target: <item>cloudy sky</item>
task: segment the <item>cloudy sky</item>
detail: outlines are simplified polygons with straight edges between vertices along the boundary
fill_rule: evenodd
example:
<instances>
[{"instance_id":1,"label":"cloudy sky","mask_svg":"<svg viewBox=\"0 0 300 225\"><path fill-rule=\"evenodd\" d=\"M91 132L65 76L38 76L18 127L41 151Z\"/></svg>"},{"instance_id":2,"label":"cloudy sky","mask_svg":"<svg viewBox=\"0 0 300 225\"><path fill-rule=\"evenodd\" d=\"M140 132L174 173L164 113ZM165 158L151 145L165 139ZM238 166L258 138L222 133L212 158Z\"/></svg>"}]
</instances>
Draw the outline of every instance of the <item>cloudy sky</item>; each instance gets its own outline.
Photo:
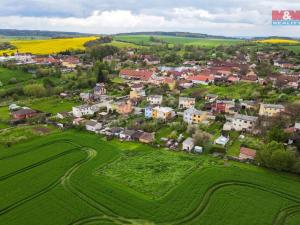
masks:
<instances>
[{"instance_id":1,"label":"cloudy sky","mask_svg":"<svg viewBox=\"0 0 300 225\"><path fill-rule=\"evenodd\" d=\"M300 37L300 26L294 26L284 27L271 25L271 13L272 9L285 9L300 10L300 0L0 0L0 28L19 29L33 29L46 30L73 31L91 33L108 34L139 31L184 31L231 36L262 36L279 35Z\"/></svg>"}]
</instances>

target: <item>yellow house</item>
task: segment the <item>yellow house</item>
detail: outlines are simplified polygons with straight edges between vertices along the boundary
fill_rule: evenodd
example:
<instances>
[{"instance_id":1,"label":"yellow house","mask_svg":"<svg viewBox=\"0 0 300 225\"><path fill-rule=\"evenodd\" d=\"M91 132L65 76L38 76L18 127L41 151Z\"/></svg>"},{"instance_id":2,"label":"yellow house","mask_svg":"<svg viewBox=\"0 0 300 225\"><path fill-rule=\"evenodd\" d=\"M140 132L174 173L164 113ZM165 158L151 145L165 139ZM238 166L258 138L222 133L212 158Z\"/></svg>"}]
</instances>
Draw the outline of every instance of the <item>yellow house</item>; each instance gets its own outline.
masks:
<instances>
[{"instance_id":1,"label":"yellow house","mask_svg":"<svg viewBox=\"0 0 300 225\"><path fill-rule=\"evenodd\" d=\"M261 116L266 116L271 117L284 111L285 109L286 108L282 105L270 104L265 104L261 103L260 105L259 114Z\"/></svg>"},{"instance_id":2,"label":"yellow house","mask_svg":"<svg viewBox=\"0 0 300 225\"><path fill-rule=\"evenodd\" d=\"M191 124L198 124L204 121L208 118L208 112L204 111L201 111L194 108L190 108L184 111L183 119L186 123Z\"/></svg>"},{"instance_id":3,"label":"yellow house","mask_svg":"<svg viewBox=\"0 0 300 225\"><path fill-rule=\"evenodd\" d=\"M130 99L137 99L141 97L139 92L135 91L130 91Z\"/></svg>"},{"instance_id":4,"label":"yellow house","mask_svg":"<svg viewBox=\"0 0 300 225\"><path fill-rule=\"evenodd\" d=\"M168 107L155 107L154 109L153 107L152 118L157 119L167 120L171 119L175 116L175 112L172 108Z\"/></svg>"},{"instance_id":5,"label":"yellow house","mask_svg":"<svg viewBox=\"0 0 300 225\"><path fill-rule=\"evenodd\" d=\"M208 114L206 113L208 112L203 111L199 111L199 112L194 114L193 117L193 122L194 124L198 124L202 122L207 119Z\"/></svg>"}]
</instances>

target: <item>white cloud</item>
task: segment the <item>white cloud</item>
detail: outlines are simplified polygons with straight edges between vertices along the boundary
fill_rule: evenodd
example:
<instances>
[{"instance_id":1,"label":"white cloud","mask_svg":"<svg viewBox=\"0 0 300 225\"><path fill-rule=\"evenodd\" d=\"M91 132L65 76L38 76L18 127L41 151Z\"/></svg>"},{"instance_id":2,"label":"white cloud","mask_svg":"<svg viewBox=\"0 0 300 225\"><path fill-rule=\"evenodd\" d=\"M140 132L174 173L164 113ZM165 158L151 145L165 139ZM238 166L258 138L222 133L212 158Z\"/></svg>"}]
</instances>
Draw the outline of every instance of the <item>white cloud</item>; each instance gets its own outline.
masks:
<instances>
[{"instance_id":1,"label":"white cloud","mask_svg":"<svg viewBox=\"0 0 300 225\"><path fill-rule=\"evenodd\" d=\"M138 31L187 31L221 35L236 36L247 35L245 36L278 35L300 36L300 27L271 27L271 11L266 12L253 9L234 8L226 10L222 9L217 9L211 11L193 7L185 7L179 8L177 7L169 10L164 14L158 15L144 12L134 13L129 10L106 10L102 11L96 10L86 17L45 17L23 16L0 16L0 22L3 28L26 29L54 30L67 31L74 31L92 33L116 33Z\"/></svg>"}]
</instances>

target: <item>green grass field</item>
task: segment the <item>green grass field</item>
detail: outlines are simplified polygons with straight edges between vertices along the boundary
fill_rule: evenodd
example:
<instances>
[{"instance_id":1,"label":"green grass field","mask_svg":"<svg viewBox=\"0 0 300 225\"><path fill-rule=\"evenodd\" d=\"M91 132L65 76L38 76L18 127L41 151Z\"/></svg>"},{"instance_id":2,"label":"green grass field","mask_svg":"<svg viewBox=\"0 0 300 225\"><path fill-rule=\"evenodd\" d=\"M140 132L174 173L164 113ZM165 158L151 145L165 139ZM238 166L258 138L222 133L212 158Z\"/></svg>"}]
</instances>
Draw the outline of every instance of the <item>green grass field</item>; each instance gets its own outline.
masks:
<instances>
[{"instance_id":1,"label":"green grass field","mask_svg":"<svg viewBox=\"0 0 300 225\"><path fill-rule=\"evenodd\" d=\"M61 112L71 111L73 106L79 105L81 103L74 102L76 101L66 99L62 99L56 96L52 96L54 97L49 97L37 99L22 101L19 103L21 104L31 108L37 110L54 114Z\"/></svg>"},{"instance_id":2,"label":"green grass field","mask_svg":"<svg viewBox=\"0 0 300 225\"><path fill-rule=\"evenodd\" d=\"M15 81L16 83L25 81L31 79L32 79L32 74L24 72L20 70L12 70L1 67L0 68L0 81L2 84L4 86L8 84L12 78L15 78Z\"/></svg>"},{"instance_id":3,"label":"green grass field","mask_svg":"<svg viewBox=\"0 0 300 225\"><path fill-rule=\"evenodd\" d=\"M177 44L190 45L206 47L215 47L219 45L225 45L225 46L237 44L242 42L242 41L235 39L213 39L193 38L180 37L164 36L155 36L155 38L157 38L165 42L165 43L174 44L172 45ZM132 43L139 45L153 45L158 44L149 40L150 36L146 35L124 35L122 36L115 36L115 40L120 41Z\"/></svg>"},{"instance_id":4,"label":"green grass field","mask_svg":"<svg viewBox=\"0 0 300 225\"><path fill-rule=\"evenodd\" d=\"M296 176L278 173L245 164L230 162L225 164L222 160L214 159L207 155L197 156L157 149L137 143L113 141L108 142L98 136L77 131L67 131L32 139L27 142L16 144L10 147L0 147L0 191L6 195L0 195L0 224L18 225L25 224L57 224L61 225L68 224L184 224L192 225L207 224L221 225L228 224L234 225L273 224L300 224L300 180Z\"/></svg>"}]
</instances>

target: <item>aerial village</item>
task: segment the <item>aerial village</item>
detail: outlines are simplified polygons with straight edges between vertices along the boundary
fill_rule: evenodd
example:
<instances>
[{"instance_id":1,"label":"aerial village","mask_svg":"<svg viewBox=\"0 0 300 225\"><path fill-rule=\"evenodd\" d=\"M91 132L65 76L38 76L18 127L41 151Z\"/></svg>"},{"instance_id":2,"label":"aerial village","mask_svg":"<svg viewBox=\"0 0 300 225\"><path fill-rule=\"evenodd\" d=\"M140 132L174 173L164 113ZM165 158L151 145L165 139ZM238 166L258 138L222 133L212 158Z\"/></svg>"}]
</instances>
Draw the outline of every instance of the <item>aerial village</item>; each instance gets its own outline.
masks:
<instances>
[{"instance_id":1,"label":"aerial village","mask_svg":"<svg viewBox=\"0 0 300 225\"><path fill-rule=\"evenodd\" d=\"M24 123L33 118L39 118L43 115L43 123L52 124L62 129L78 129L104 136L109 140L116 139L123 141L135 141L175 151L185 151L192 154L210 153L217 157L226 157L230 159L245 162L253 162L256 156L257 150L264 145L266 136L275 136L269 138L282 143L289 148L296 149L300 144L299 104L292 102L299 97L299 90L300 64L292 63L294 58L278 51L258 51L252 55L248 52L233 51L230 56L225 59L214 57L208 60L183 60L172 64L164 63L158 55L152 54L143 54L133 49L128 49L111 54L106 54L102 59L102 64L109 65L114 72L105 75L100 72L97 81L88 88L73 90L64 89L54 95L62 99L76 99L77 103L70 111L62 111L55 115L43 112L13 103L8 106L11 116L10 124L14 126ZM68 55L38 56L30 54L16 54L12 56L0 56L0 62L5 65L21 66L40 65L44 67L58 69L61 74L88 70L96 66L82 54ZM245 99L230 97L235 95L236 91L245 95ZM222 87L227 93L216 94L217 87ZM235 156L227 155L228 150L235 152ZM267 66L273 69L267 70ZM287 95L294 99L288 99ZM277 97L272 99L271 95Z\"/></svg>"}]
</instances>

